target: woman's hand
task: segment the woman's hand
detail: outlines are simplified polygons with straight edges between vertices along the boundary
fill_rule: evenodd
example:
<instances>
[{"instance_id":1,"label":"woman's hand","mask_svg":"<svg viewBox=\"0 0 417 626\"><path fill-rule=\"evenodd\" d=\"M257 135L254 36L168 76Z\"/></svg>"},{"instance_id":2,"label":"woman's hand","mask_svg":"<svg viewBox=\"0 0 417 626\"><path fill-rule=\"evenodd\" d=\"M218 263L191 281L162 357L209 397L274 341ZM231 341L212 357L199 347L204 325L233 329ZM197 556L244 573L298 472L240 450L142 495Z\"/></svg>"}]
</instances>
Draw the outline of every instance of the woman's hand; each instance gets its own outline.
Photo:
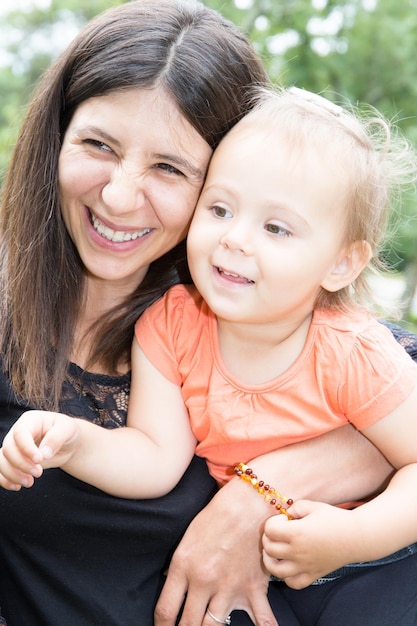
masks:
<instances>
[{"instance_id":1,"label":"woman's hand","mask_svg":"<svg viewBox=\"0 0 417 626\"><path fill-rule=\"evenodd\" d=\"M166 582L156 609L154 626L174 626L185 597L184 611L180 622L181 626L214 626L213 621L206 613L207 605L213 614L223 619L234 609L240 608L246 611L258 626L276 626L277 622L273 616L266 597L269 576L262 567L261 537L266 519L271 517L271 507L246 483L236 478L222 488L212 501L193 521L173 557ZM334 504L362 498L379 491L387 481L393 469L373 445L350 425L316 438L286 447L258 458L249 464L259 477L267 481L296 502L302 497Z\"/></svg>"},{"instance_id":2,"label":"woman's hand","mask_svg":"<svg viewBox=\"0 0 417 626\"><path fill-rule=\"evenodd\" d=\"M155 616L155 626L174 626L185 596L185 604L179 626L213 626L213 620L206 612L207 606L215 616L224 620L233 609L245 610L257 626L278 626L267 599L269 574L262 566L261 538L265 521L272 513L272 509L245 483L235 478L222 488L207 507L196 517L189 527L172 560L167 579L157 606Z\"/></svg>"}]
</instances>

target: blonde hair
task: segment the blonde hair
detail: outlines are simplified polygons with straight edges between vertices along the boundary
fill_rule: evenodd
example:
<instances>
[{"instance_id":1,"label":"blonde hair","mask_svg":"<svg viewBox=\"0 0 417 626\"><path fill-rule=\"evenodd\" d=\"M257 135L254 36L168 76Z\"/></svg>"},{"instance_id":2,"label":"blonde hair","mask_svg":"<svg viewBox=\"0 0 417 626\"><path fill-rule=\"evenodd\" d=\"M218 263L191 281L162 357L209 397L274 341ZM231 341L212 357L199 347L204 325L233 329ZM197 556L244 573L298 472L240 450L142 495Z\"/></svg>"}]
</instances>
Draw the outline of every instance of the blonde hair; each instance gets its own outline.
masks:
<instances>
[{"instance_id":1,"label":"blonde hair","mask_svg":"<svg viewBox=\"0 0 417 626\"><path fill-rule=\"evenodd\" d=\"M314 93L292 87L288 88L256 88L254 99L256 103L253 109L231 132L240 129L255 118L263 120L269 135L276 129L284 131L286 136L295 147L302 146L306 143L329 155L333 163L341 163L349 182L347 198L345 199L346 219L345 244L366 240L371 249L372 258L365 271L360 274L352 284L335 292L329 292L322 289L315 306L345 310L361 306L373 310L375 298L369 284L369 274L380 274L385 267L380 255L388 233L388 223L392 211L399 206L400 192L404 186L415 183L417 176L417 154L414 147L406 140L397 127L386 119L374 107L344 104L343 108Z\"/></svg>"}]
</instances>

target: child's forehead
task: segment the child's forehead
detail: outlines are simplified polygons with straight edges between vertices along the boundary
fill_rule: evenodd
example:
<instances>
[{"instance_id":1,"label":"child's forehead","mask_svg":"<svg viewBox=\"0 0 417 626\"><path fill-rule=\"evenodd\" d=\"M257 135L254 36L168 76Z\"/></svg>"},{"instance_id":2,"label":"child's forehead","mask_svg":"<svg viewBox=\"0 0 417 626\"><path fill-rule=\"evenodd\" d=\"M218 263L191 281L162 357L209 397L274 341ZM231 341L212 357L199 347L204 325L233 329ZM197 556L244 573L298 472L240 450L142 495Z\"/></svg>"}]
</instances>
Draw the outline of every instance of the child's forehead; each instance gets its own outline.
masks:
<instances>
[{"instance_id":1,"label":"child's forehead","mask_svg":"<svg viewBox=\"0 0 417 626\"><path fill-rule=\"evenodd\" d=\"M245 120L245 124L240 125L240 123L228 133L228 134L222 141L214 154L213 160L224 159L241 160L244 158L261 159L268 159L274 154L280 151L281 147L287 146L288 138L284 125L281 129L275 125L273 131L263 117L254 116L247 120Z\"/></svg>"},{"instance_id":2,"label":"child's forehead","mask_svg":"<svg viewBox=\"0 0 417 626\"><path fill-rule=\"evenodd\" d=\"M307 100L302 97L295 97L295 101L271 101L253 110L229 131L223 141L226 149L245 152L250 148L260 155L264 150L266 155L270 155L272 150L280 151L281 145L290 155L295 156L301 151L309 150L318 151L332 161L337 160L344 164L345 158L350 159L357 149L361 150L360 142L350 128L345 125L344 109L339 115L339 107L331 108L332 102L327 109L327 100L318 96L318 103ZM323 99L325 104L320 104Z\"/></svg>"},{"instance_id":3,"label":"child's forehead","mask_svg":"<svg viewBox=\"0 0 417 626\"><path fill-rule=\"evenodd\" d=\"M254 168L253 172L260 172L259 168L265 168L272 176L274 167L280 172L309 167L315 163L324 176L331 176L332 181L340 168L340 163L345 161L343 155L339 155L340 150L330 141L330 137L326 137L325 141L311 139L307 133L294 133L284 123L280 124L276 123L271 126L264 117L255 115L231 131L216 150L212 159L211 170L214 166L217 171L225 169L241 173L244 169L243 165L251 164Z\"/></svg>"},{"instance_id":4,"label":"child's forehead","mask_svg":"<svg viewBox=\"0 0 417 626\"><path fill-rule=\"evenodd\" d=\"M276 117L272 120L260 111L253 115L249 116L233 128L224 139L217 150L221 152L220 156L226 159L230 158L241 159L245 158L262 161L278 158L284 154L291 158L296 158L299 154L307 151L320 149L321 152L327 152L327 148L330 144L328 139L323 143L320 139L316 140L309 136L309 133L300 128L294 128L287 124L285 118Z\"/></svg>"},{"instance_id":5,"label":"child's forehead","mask_svg":"<svg viewBox=\"0 0 417 626\"><path fill-rule=\"evenodd\" d=\"M255 143L267 143L269 139L279 141L283 140L291 135L289 128L285 123L284 117L280 118L279 114L272 117L266 112L262 110L257 110L244 118L230 130L223 140L223 144L238 143L244 143L248 142Z\"/></svg>"}]
</instances>

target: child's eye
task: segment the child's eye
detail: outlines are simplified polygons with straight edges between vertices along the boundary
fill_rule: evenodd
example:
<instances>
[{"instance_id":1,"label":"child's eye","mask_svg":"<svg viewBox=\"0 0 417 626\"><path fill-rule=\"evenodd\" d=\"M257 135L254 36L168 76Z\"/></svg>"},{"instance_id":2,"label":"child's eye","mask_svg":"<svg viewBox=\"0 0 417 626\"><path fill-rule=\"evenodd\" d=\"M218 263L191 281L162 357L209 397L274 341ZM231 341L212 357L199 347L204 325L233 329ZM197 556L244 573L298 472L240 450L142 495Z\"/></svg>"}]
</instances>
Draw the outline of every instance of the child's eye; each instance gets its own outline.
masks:
<instances>
[{"instance_id":1,"label":"child's eye","mask_svg":"<svg viewBox=\"0 0 417 626\"><path fill-rule=\"evenodd\" d=\"M270 233L274 235L282 236L283 237L287 237L291 236L291 232L287 229L282 226L278 225L279 224L268 223L265 227L266 230Z\"/></svg>"},{"instance_id":2,"label":"child's eye","mask_svg":"<svg viewBox=\"0 0 417 626\"><path fill-rule=\"evenodd\" d=\"M220 206L214 205L211 209L215 217L222 218L228 218L232 217L232 215L230 211L229 211L225 208Z\"/></svg>"}]
</instances>

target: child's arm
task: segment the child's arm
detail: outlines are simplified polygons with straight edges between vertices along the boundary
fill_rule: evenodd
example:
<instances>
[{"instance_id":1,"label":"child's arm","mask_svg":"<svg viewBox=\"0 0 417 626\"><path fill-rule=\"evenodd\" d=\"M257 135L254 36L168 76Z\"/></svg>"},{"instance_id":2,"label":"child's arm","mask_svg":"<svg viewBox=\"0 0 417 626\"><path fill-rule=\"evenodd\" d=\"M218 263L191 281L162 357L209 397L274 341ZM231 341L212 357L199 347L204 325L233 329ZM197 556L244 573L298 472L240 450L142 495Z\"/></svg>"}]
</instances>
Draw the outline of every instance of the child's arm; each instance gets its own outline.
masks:
<instances>
[{"instance_id":1,"label":"child's arm","mask_svg":"<svg viewBox=\"0 0 417 626\"><path fill-rule=\"evenodd\" d=\"M301 500L288 509L296 519L287 523L284 515L275 516L266 521L263 542L265 553L264 564L274 575L285 580L288 585L295 588L305 587L321 576L348 563L373 560L383 557L417 540L417 387L401 406L363 432L398 470L384 492L369 502L350 511L319 503Z\"/></svg>"},{"instance_id":2,"label":"child's arm","mask_svg":"<svg viewBox=\"0 0 417 626\"><path fill-rule=\"evenodd\" d=\"M176 485L188 466L194 453L196 442L191 430L187 411L183 401L180 388L168 380L153 366L140 349L135 338L132 350L132 384L128 415L128 428L105 429L84 420L70 418L59 414L36 411L27 413L17 422L5 439L0 456L0 484L7 488L17 488L16 484L28 486L42 473L42 468L60 467L72 475L113 495L129 498L143 498L158 497L168 492Z\"/></svg>"}]
</instances>

